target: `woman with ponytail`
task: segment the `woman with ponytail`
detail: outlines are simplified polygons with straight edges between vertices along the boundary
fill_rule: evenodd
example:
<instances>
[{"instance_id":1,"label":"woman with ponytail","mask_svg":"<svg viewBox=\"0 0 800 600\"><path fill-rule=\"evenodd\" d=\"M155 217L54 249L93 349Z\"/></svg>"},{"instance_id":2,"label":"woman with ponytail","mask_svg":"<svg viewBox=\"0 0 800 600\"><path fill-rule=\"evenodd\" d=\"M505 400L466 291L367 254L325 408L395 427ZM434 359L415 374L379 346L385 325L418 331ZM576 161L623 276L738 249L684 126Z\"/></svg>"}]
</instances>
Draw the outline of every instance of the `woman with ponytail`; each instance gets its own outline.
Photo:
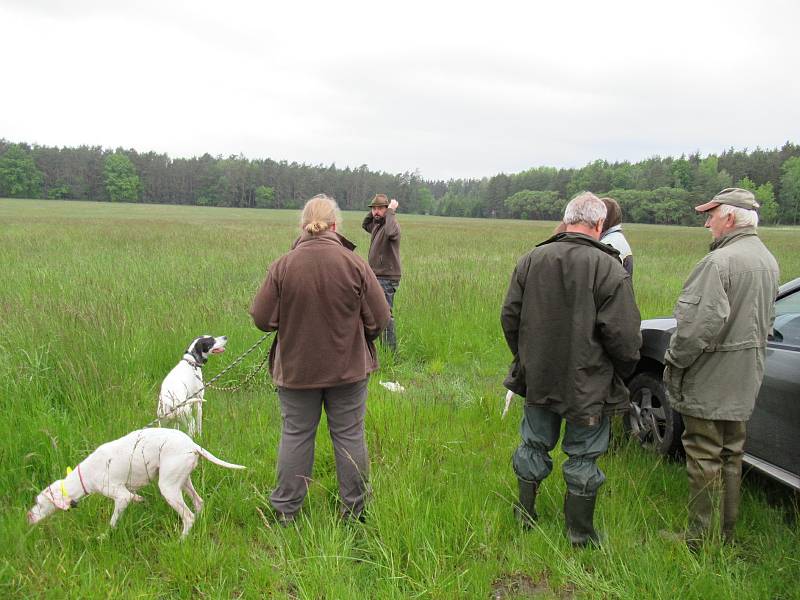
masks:
<instances>
[{"instance_id":1,"label":"woman with ponytail","mask_svg":"<svg viewBox=\"0 0 800 600\"><path fill-rule=\"evenodd\" d=\"M311 481L316 431L324 407L333 444L343 517L361 519L368 490L369 464L364 432L368 375L378 367L374 342L389 321L390 312L381 287L367 263L352 250L356 247L340 234L341 216L336 202L325 194L310 198L303 209L300 226L301 232L291 251L270 265L265 280L255 297L250 310L255 326L263 331L277 331L270 353L270 372L278 391L282 417L282 433L278 451L277 486L269 498L279 521L283 525L291 523L300 509Z\"/></svg>"}]
</instances>

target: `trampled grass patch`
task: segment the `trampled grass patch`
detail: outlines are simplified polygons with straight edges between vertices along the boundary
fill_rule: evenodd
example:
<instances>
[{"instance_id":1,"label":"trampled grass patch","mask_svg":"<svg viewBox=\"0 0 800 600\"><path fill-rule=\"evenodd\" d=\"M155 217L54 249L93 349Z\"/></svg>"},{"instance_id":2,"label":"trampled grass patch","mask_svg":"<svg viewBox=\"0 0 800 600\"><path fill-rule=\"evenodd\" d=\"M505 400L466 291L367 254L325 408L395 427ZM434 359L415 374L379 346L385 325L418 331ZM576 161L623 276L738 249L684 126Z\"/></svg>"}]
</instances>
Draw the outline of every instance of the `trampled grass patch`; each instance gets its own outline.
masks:
<instances>
[{"instance_id":1,"label":"trampled grass patch","mask_svg":"<svg viewBox=\"0 0 800 600\"><path fill-rule=\"evenodd\" d=\"M207 463L195 470L194 482L207 503L187 541L179 541L180 522L154 487L144 488L145 505L131 505L113 532L108 526L112 503L95 495L67 514L56 514L31 530L23 518L38 492L98 446L154 419L158 386L190 340L203 333L229 336L228 352L207 365L207 379L222 369L260 337L246 311L269 263L286 251L297 233L298 212L144 205L2 200L0 204L0 250L4 275L0 291L0 439L0 592L4 597L481 598L794 598L800 596L796 508L769 500L761 485L745 484L738 547L709 546L697 557L659 535L660 530L679 530L685 522L686 483L682 466L656 459L620 437L601 462L607 476L596 518L608 541L601 550L572 550L563 536L561 454L554 453L556 468L541 490L539 526L523 533L511 518L516 486L509 459L518 442L519 404L501 421L502 381L509 359L499 324L500 307L515 261L552 231L554 223L457 219L402 215L404 274L396 300L400 354L382 357L382 369L371 380L367 427L374 493L366 525L344 526L337 519L335 466L330 441L322 425L318 437L314 480L297 528L283 529L272 523L267 498L274 483L280 417L275 394L264 375L256 385L235 393L208 391L202 445L223 459L248 465L248 471L234 473ZM630 225L625 230L635 254L635 289L644 319L670 313L685 276L708 249L709 233L697 228ZM762 228L762 237L780 262L783 282L800 275L800 229ZM345 213L345 232L365 256L369 238L359 227L362 214ZM238 380L262 358L260 349L230 376ZM399 381L407 392L391 393L377 381Z\"/></svg>"}]
</instances>

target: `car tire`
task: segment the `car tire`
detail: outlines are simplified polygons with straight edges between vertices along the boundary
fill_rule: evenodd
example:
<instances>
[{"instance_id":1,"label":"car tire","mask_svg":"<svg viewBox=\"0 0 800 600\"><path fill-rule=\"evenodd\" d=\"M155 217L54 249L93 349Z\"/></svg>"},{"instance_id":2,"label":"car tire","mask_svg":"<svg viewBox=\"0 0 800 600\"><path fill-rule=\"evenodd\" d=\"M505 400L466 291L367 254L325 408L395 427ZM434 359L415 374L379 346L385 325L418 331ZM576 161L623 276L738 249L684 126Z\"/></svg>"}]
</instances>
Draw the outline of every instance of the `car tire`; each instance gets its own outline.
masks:
<instances>
[{"instance_id":1,"label":"car tire","mask_svg":"<svg viewBox=\"0 0 800 600\"><path fill-rule=\"evenodd\" d=\"M644 447L650 449L663 456L677 457L683 454L681 436L684 428L681 415L671 408L668 395L660 375L652 372L643 372L636 375L628 384L630 393L631 409L623 421L626 434L636 439Z\"/></svg>"}]
</instances>

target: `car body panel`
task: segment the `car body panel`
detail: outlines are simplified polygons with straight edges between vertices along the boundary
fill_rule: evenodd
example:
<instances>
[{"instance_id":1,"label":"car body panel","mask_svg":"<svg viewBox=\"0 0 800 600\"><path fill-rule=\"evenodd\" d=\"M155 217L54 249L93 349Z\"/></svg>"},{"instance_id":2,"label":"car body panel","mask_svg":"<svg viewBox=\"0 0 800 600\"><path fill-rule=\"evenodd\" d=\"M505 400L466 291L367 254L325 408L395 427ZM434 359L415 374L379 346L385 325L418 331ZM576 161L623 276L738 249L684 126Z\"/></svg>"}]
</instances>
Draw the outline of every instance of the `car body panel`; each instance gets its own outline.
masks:
<instances>
[{"instance_id":1,"label":"car body panel","mask_svg":"<svg viewBox=\"0 0 800 600\"><path fill-rule=\"evenodd\" d=\"M663 365L664 357L666 351L669 346L670 339L676 327L676 320L673 318L661 318L657 319L645 320L641 323L642 345L640 352L641 357L654 360Z\"/></svg>"}]
</instances>

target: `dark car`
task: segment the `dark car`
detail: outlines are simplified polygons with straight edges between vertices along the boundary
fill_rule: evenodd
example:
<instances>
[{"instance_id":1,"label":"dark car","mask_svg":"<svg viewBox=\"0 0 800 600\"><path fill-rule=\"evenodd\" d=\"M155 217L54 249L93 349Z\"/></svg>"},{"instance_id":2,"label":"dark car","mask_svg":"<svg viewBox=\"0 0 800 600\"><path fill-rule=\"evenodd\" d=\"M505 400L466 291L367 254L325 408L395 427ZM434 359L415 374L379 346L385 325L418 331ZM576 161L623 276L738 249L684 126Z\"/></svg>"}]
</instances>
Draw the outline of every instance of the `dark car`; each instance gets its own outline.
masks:
<instances>
[{"instance_id":1,"label":"dark car","mask_svg":"<svg viewBox=\"0 0 800 600\"><path fill-rule=\"evenodd\" d=\"M776 317L767 348L765 375L748 428L744 462L791 487L800 491L800 277L781 286L776 303ZM625 429L644 445L663 455L677 455L682 453L681 436L683 429L682 416L671 408L662 379L664 356L676 324L675 318L662 318L643 321L641 327L643 341L640 360L635 375L627 382L631 394L632 410L625 419Z\"/></svg>"}]
</instances>

